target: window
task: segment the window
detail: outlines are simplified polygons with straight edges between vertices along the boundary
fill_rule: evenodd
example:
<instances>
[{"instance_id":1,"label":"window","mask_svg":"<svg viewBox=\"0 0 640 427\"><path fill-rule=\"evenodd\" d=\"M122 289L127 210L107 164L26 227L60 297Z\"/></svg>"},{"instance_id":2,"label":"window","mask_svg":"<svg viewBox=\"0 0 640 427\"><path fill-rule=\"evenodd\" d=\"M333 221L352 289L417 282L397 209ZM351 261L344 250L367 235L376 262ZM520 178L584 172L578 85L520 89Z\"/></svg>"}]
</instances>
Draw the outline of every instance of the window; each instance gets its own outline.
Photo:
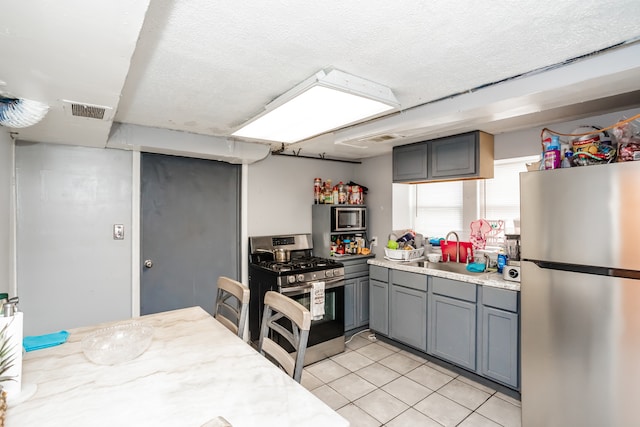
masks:
<instances>
[{"instance_id":1,"label":"window","mask_svg":"<svg viewBox=\"0 0 640 427\"><path fill-rule=\"evenodd\" d=\"M519 173L527 171L525 164L539 160L539 156L524 157L500 160L494 162L494 179L484 180L484 199L480 198L480 213L484 212L483 217L490 220L504 220L506 231L513 230L514 225L513 221L520 219L520 202Z\"/></svg>"},{"instance_id":2,"label":"window","mask_svg":"<svg viewBox=\"0 0 640 427\"><path fill-rule=\"evenodd\" d=\"M449 230L463 230L463 186L461 181L453 181L440 183L416 184L416 214L413 228L426 236L436 237L444 237Z\"/></svg>"},{"instance_id":3,"label":"window","mask_svg":"<svg viewBox=\"0 0 640 427\"><path fill-rule=\"evenodd\" d=\"M411 220L411 228L429 237L443 237L450 231L457 231L461 234L460 238L467 238L470 224L473 220L480 218L491 220L503 220L507 231L512 231L514 227L513 221L520 218L520 210L519 173L526 171L526 163L534 162L539 160L539 156L521 157L494 161L494 178L489 180L469 181L456 181L413 185L415 193L412 191L403 196L415 200L415 205L409 203L414 214Z\"/></svg>"}]
</instances>

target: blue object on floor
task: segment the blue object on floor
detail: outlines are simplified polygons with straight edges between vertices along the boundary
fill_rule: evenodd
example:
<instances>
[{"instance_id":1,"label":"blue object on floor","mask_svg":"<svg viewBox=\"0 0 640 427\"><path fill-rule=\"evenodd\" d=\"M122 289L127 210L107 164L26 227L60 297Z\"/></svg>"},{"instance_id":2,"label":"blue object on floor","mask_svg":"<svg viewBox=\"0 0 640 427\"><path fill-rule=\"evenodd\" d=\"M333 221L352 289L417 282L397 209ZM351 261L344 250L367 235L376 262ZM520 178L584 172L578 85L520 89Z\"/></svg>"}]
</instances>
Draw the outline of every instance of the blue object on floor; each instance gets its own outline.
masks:
<instances>
[{"instance_id":1,"label":"blue object on floor","mask_svg":"<svg viewBox=\"0 0 640 427\"><path fill-rule=\"evenodd\" d=\"M68 331L59 331L59 332L36 336L27 336L23 338L23 347L27 352L46 348L56 346L65 343L69 335Z\"/></svg>"},{"instance_id":2,"label":"blue object on floor","mask_svg":"<svg viewBox=\"0 0 640 427\"><path fill-rule=\"evenodd\" d=\"M483 263L471 263L466 266L466 269L471 272L484 272L485 268L485 264Z\"/></svg>"}]
</instances>

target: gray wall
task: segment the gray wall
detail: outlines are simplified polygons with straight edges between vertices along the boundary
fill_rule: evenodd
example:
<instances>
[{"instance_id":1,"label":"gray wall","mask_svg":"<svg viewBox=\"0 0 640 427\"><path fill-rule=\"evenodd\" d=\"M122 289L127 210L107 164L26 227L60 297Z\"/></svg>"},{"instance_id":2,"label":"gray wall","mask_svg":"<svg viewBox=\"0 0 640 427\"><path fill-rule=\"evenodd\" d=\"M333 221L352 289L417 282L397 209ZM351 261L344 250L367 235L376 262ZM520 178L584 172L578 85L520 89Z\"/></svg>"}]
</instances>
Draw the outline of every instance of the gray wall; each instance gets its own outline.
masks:
<instances>
[{"instance_id":1,"label":"gray wall","mask_svg":"<svg viewBox=\"0 0 640 427\"><path fill-rule=\"evenodd\" d=\"M249 165L247 175L247 202L246 211L248 223L247 230L248 236L271 235L289 233L311 233L312 229L311 220L311 207L313 203L313 192L314 178L318 177L323 180L330 179L334 185L340 181L347 182L352 180L368 187L367 182L360 182L355 179L357 170L362 166L355 164L282 156L269 156L264 160Z\"/></svg>"},{"instance_id":2,"label":"gray wall","mask_svg":"<svg viewBox=\"0 0 640 427\"><path fill-rule=\"evenodd\" d=\"M13 150L13 143L6 128L0 127L0 292L11 293L11 285L13 281L12 266L13 255L12 244L12 196Z\"/></svg>"},{"instance_id":3,"label":"gray wall","mask_svg":"<svg viewBox=\"0 0 640 427\"><path fill-rule=\"evenodd\" d=\"M391 230L392 218L392 156L389 154L364 160L358 171L358 180L362 181L369 189L369 193L366 202L369 209L369 223L368 238L378 237L379 245L372 250L376 255L383 256L384 252L383 248L386 243L386 239Z\"/></svg>"},{"instance_id":4,"label":"gray wall","mask_svg":"<svg viewBox=\"0 0 640 427\"><path fill-rule=\"evenodd\" d=\"M129 151L67 146L63 145L17 142L16 147L16 177L18 197L17 242L17 278L21 309L25 312L24 332L27 336L131 317L131 278L132 240L131 225L132 203L132 155ZM112 234L113 224L125 224L125 240L114 240Z\"/></svg>"}]
</instances>

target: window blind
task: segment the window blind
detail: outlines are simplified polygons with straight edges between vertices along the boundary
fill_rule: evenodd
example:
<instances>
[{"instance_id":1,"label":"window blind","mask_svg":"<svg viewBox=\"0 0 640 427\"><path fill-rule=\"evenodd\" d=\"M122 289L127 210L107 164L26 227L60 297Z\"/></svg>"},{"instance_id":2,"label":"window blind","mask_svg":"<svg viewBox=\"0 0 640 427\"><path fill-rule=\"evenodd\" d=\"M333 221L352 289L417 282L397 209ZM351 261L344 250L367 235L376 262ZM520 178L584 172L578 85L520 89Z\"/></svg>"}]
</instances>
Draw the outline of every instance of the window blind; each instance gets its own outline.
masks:
<instances>
[{"instance_id":1,"label":"window blind","mask_svg":"<svg viewBox=\"0 0 640 427\"><path fill-rule=\"evenodd\" d=\"M415 230L429 237L443 237L449 230L461 230L463 227L463 189L461 180L456 182L451 182L420 184L416 184L416 207Z\"/></svg>"},{"instance_id":2,"label":"window blind","mask_svg":"<svg viewBox=\"0 0 640 427\"><path fill-rule=\"evenodd\" d=\"M539 160L539 156L530 156L528 157L517 158L495 161L494 164L494 178L490 179L484 180L484 202L481 206L481 212L484 206L484 218L492 220L496 220L500 219L504 220L507 228L513 227L513 219L520 219L520 200L519 173L526 171L525 163L534 162Z\"/></svg>"}]
</instances>

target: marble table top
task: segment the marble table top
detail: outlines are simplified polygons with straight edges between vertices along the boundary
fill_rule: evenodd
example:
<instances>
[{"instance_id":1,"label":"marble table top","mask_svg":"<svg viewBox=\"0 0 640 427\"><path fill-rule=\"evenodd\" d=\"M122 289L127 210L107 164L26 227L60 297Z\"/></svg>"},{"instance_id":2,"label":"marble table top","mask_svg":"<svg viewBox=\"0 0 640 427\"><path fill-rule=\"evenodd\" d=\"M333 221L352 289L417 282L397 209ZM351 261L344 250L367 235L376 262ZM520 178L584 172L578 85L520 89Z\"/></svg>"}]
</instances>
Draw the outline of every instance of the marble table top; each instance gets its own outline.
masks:
<instances>
[{"instance_id":1,"label":"marble table top","mask_svg":"<svg viewBox=\"0 0 640 427\"><path fill-rule=\"evenodd\" d=\"M162 426L199 427L205 425L219 425L220 419L234 426L349 426L347 421L227 329L198 306L140 317L136 320L154 327L154 338L148 350L134 360L113 366L95 365L87 359L81 349L81 339L96 329L127 321L106 323L92 327L72 329L67 344L26 353L23 362L23 383L36 383L36 394L24 402L9 407L6 420L7 427L38 426Z\"/></svg>"}]
</instances>

